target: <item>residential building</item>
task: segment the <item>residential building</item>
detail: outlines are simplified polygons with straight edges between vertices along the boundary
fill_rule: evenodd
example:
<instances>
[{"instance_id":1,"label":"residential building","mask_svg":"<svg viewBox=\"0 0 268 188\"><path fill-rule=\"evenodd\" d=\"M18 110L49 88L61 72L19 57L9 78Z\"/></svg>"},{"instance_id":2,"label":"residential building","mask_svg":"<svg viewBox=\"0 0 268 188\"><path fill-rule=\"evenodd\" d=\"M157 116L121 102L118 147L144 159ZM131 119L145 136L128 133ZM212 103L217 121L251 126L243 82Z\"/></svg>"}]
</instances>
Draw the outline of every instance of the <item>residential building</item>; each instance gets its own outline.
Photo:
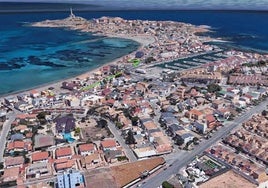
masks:
<instances>
[{"instance_id":1,"label":"residential building","mask_svg":"<svg viewBox=\"0 0 268 188\"><path fill-rule=\"evenodd\" d=\"M22 167L23 163L24 165L24 160L23 156L18 156L16 157L8 157L4 158L4 165L6 168L17 167Z\"/></svg>"},{"instance_id":2,"label":"residential building","mask_svg":"<svg viewBox=\"0 0 268 188\"><path fill-rule=\"evenodd\" d=\"M101 164L102 166L102 160L100 156L100 154L96 153L88 155L87 155L81 159L81 166L84 168L88 169L100 166Z\"/></svg>"},{"instance_id":3,"label":"residential building","mask_svg":"<svg viewBox=\"0 0 268 188\"><path fill-rule=\"evenodd\" d=\"M28 179L35 178L39 178L52 175L53 169L52 171L51 163L45 162L36 162L38 163L30 164L26 169L26 178Z\"/></svg>"},{"instance_id":4,"label":"residential building","mask_svg":"<svg viewBox=\"0 0 268 188\"><path fill-rule=\"evenodd\" d=\"M85 156L93 154L96 150L95 146L93 145L95 144L83 144L78 146L79 152L82 156Z\"/></svg>"},{"instance_id":5,"label":"residential building","mask_svg":"<svg viewBox=\"0 0 268 188\"><path fill-rule=\"evenodd\" d=\"M78 171L72 170L70 170L63 173L57 175L57 187L60 188L78 188L76 187L82 188L86 187L85 182L84 176Z\"/></svg>"},{"instance_id":6,"label":"residential building","mask_svg":"<svg viewBox=\"0 0 268 188\"><path fill-rule=\"evenodd\" d=\"M113 139L109 139L101 141L100 145L103 151L110 150L117 150L117 145L115 140Z\"/></svg>"},{"instance_id":7,"label":"residential building","mask_svg":"<svg viewBox=\"0 0 268 188\"><path fill-rule=\"evenodd\" d=\"M203 117L203 113L201 111L194 109L191 110L186 112L185 115L187 117L191 119L197 120L201 120Z\"/></svg>"},{"instance_id":8,"label":"residential building","mask_svg":"<svg viewBox=\"0 0 268 188\"><path fill-rule=\"evenodd\" d=\"M55 157L58 159L65 158L71 158L72 154L72 150L71 147L62 147L64 148L60 148L56 149L55 153Z\"/></svg>"},{"instance_id":9,"label":"residential building","mask_svg":"<svg viewBox=\"0 0 268 188\"><path fill-rule=\"evenodd\" d=\"M10 167L12 168L8 168L4 169L4 173L2 177L1 178L3 182L7 182L16 181L18 179L20 171L20 167Z\"/></svg>"},{"instance_id":10,"label":"residential building","mask_svg":"<svg viewBox=\"0 0 268 188\"><path fill-rule=\"evenodd\" d=\"M49 158L49 152L47 151L43 151L39 152L36 152L31 155L32 157L32 163L39 162L47 162Z\"/></svg>"},{"instance_id":11,"label":"residential building","mask_svg":"<svg viewBox=\"0 0 268 188\"><path fill-rule=\"evenodd\" d=\"M36 134L38 135L35 135L34 140L34 146L35 150L49 147L55 145L55 140L54 136L40 134Z\"/></svg>"}]
</instances>

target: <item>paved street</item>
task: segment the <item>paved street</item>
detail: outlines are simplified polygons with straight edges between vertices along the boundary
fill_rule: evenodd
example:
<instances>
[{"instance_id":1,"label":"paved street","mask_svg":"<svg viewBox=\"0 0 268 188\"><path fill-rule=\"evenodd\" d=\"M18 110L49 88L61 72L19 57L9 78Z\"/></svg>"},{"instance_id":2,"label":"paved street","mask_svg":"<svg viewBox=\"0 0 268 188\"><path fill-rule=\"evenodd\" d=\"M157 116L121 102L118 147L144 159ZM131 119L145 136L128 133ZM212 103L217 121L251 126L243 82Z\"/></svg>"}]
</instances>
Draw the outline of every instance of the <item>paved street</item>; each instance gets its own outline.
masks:
<instances>
[{"instance_id":1,"label":"paved street","mask_svg":"<svg viewBox=\"0 0 268 188\"><path fill-rule=\"evenodd\" d=\"M51 176L53 177L46 178L42 178L31 181L26 181L28 182L23 183L23 186L27 186L32 185L39 183L46 182L56 182L57 178L56 176Z\"/></svg>"},{"instance_id":2,"label":"paved street","mask_svg":"<svg viewBox=\"0 0 268 188\"><path fill-rule=\"evenodd\" d=\"M16 113L13 112L8 115L7 116L8 120L4 122L3 127L1 132L0 143L0 162L3 162L3 156L6 143L6 139L11 126L11 123L15 120L17 113Z\"/></svg>"},{"instance_id":3,"label":"paved street","mask_svg":"<svg viewBox=\"0 0 268 188\"><path fill-rule=\"evenodd\" d=\"M144 180L145 184L143 184L142 188L155 188L161 185L162 182L169 179L170 178L172 174L177 174L180 169L194 159L196 155L200 155L201 154L208 148L214 144L222 138L223 138L229 134L234 129L239 127L242 123L251 118L252 115L256 113L261 113L266 107L268 103L268 102L267 98L265 101L260 103L259 105L254 107L240 116L236 118L233 122L227 123L229 124L225 126L220 129L215 133L213 135L209 140L205 140L196 148L192 151L188 152L182 152L184 153L178 155L173 153L169 158L169 163L172 163L172 166L168 167L166 170L162 171L158 174L148 178Z\"/></svg>"},{"instance_id":4,"label":"paved street","mask_svg":"<svg viewBox=\"0 0 268 188\"><path fill-rule=\"evenodd\" d=\"M130 148L125 142L125 141L122 137L119 132L116 128L115 124L114 124L109 121L106 122L108 122L108 126L110 130L115 137L115 138L124 149L124 150L126 153L127 157L128 157L130 162L134 162L138 160L137 159L133 152Z\"/></svg>"}]
</instances>

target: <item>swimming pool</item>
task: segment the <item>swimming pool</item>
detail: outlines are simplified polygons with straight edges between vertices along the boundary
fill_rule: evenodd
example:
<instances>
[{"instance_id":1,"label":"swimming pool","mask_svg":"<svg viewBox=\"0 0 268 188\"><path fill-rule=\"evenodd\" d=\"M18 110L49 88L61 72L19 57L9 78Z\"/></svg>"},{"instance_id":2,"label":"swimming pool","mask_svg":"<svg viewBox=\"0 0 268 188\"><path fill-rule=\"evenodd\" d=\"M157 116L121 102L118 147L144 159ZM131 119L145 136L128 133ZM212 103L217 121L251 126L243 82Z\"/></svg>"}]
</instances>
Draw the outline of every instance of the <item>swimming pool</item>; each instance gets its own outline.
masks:
<instances>
[{"instance_id":1,"label":"swimming pool","mask_svg":"<svg viewBox=\"0 0 268 188\"><path fill-rule=\"evenodd\" d=\"M73 143L75 140L76 139L72 138L71 133L63 133L64 140L65 138L69 143Z\"/></svg>"}]
</instances>

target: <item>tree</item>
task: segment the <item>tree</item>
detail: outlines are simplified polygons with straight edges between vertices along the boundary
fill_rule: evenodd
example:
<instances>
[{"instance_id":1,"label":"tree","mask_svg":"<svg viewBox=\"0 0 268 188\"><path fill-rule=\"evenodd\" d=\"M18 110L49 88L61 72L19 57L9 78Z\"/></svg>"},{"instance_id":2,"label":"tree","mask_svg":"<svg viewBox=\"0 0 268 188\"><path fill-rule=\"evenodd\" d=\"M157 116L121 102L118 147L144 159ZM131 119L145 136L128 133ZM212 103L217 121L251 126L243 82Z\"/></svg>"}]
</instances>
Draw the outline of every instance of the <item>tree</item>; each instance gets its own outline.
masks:
<instances>
[{"instance_id":1,"label":"tree","mask_svg":"<svg viewBox=\"0 0 268 188\"><path fill-rule=\"evenodd\" d=\"M148 64L152 62L152 61L156 61L157 60L153 57L147 57L149 58L145 59L145 64Z\"/></svg>"},{"instance_id":2,"label":"tree","mask_svg":"<svg viewBox=\"0 0 268 188\"><path fill-rule=\"evenodd\" d=\"M47 115L50 113L44 111L42 112L40 112L37 116L38 119L41 125L43 125L47 123L46 116Z\"/></svg>"},{"instance_id":3,"label":"tree","mask_svg":"<svg viewBox=\"0 0 268 188\"><path fill-rule=\"evenodd\" d=\"M126 109L123 109L123 112L126 117L131 119L132 115L131 117L131 113L132 109L130 108Z\"/></svg>"},{"instance_id":4,"label":"tree","mask_svg":"<svg viewBox=\"0 0 268 188\"><path fill-rule=\"evenodd\" d=\"M193 143L196 144L197 144L198 138L196 137L193 138Z\"/></svg>"},{"instance_id":5,"label":"tree","mask_svg":"<svg viewBox=\"0 0 268 188\"><path fill-rule=\"evenodd\" d=\"M122 72L118 72L115 74L115 78L119 78L118 77L122 76Z\"/></svg>"},{"instance_id":6,"label":"tree","mask_svg":"<svg viewBox=\"0 0 268 188\"><path fill-rule=\"evenodd\" d=\"M136 116L131 118L132 124L133 126L137 126L138 124L138 120L140 119Z\"/></svg>"},{"instance_id":7,"label":"tree","mask_svg":"<svg viewBox=\"0 0 268 188\"><path fill-rule=\"evenodd\" d=\"M25 162L25 164L30 163L30 159L29 158L24 156Z\"/></svg>"},{"instance_id":8,"label":"tree","mask_svg":"<svg viewBox=\"0 0 268 188\"><path fill-rule=\"evenodd\" d=\"M243 152L244 151L242 147L240 146L238 146L235 148L238 153Z\"/></svg>"},{"instance_id":9,"label":"tree","mask_svg":"<svg viewBox=\"0 0 268 188\"><path fill-rule=\"evenodd\" d=\"M185 148L187 151L189 148L189 147L193 142L194 141L190 141L186 143Z\"/></svg>"},{"instance_id":10,"label":"tree","mask_svg":"<svg viewBox=\"0 0 268 188\"><path fill-rule=\"evenodd\" d=\"M28 125L29 122L27 120L23 119L21 119L19 123L23 125Z\"/></svg>"},{"instance_id":11,"label":"tree","mask_svg":"<svg viewBox=\"0 0 268 188\"><path fill-rule=\"evenodd\" d=\"M81 131L79 127L75 128L75 135L79 135Z\"/></svg>"},{"instance_id":12,"label":"tree","mask_svg":"<svg viewBox=\"0 0 268 188\"><path fill-rule=\"evenodd\" d=\"M166 181L165 180L162 184L162 187L165 188L174 188L174 186Z\"/></svg>"},{"instance_id":13,"label":"tree","mask_svg":"<svg viewBox=\"0 0 268 188\"><path fill-rule=\"evenodd\" d=\"M93 143L91 139L92 138L88 138L86 142L87 144L92 143Z\"/></svg>"},{"instance_id":14,"label":"tree","mask_svg":"<svg viewBox=\"0 0 268 188\"><path fill-rule=\"evenodd\" d=\"M116 126L119 130L120 129L123 127L122 123L118 122L116 122Z\"/></svg>"},{"instance_id":15,"label":"tree","mask_svg":"<svg viewBox=\"0 0 268 188\"><path fill-rule=\"evenodd\" d=\"M221 91L222 88L217 84L213 83L211 85L210 83L207 87L208 92L213 93L218 92L216 91Z\"/></svg>"},{"instance_id":16,"label":"tree","mask_svg":"<svg viewBox=\"0 0 268 188\"><path fill-rule=\"evenodd\" d=\"M175 139L175 143L180 146L184 144L184 140L179 136L176 136Z\"/></svg>"},{"instance_id":17,"label":"tree","mask_svg":"<svg viewBox=\"0 0 268 188\"><path fill-rule=\"evenodd\" d=\"M181 86L187 87L187 86L184 81L182 81Z\"/></svg>"},{"instance_id":18,"label":"tree","mask_svg":"<svg viewBox=\"0 0 268 188\"><path fill-rule=\"evenodd\" d=\"M105 119L99 119L101 120L97 121L97 126L101 128L105 128L106 127L108 123L107 122Z\"/></svg>"},{"instance_id":19,"label":"tree","mask_svg":"<svg viewBox=\"0 0 268 188\"><path fill-rule=\"evenodd\" d=\"M262 111L262 116L267 116L267 111L265 110Z\"/></svg>"},{"instance_id":20,"label":"tree","mask_svg":"<svg viewBox=\"0 0 268 188\"><path fill-rule=\"evenodd\" d=\"M238 113L242 112L242 109L238 107L237 106L236 110Z\"/></svg>"},{"instance_id":21,"label":"tree","mask_svg":"<svg viewBox=\"0 0 268 188\"><path fill-rule=\"evenodd\" d=\"M45 119L45 118L48 113L44 111L40 112L36 117L40 120L41 119Z\"/></svg>"},{"instance_id":22,"label":"tree","mask_svg":"<svg viewBox=\"0 0 268 188\"><path fill-rule=\"evenodd\" d=\"M127 160L129 159L125 156L120 156L116 158L119 160L117 161L122 161Z\"/></svg>"},{"instance_id":23,"label":"tree","mask_svg":"<svg viewBox=\"0 0 268 188\"><path fill-rule=\"evenodd\" d=\"M133 132L130 130L129 130L127 134L126 140L126 144L131 145L131 144L135 144L136 143Z\"/></svg>"},{"instance_id":24,"label":"tree","mask_svg":"<svg viewBox=\"0 0 268 188\"><path fill-rule=\"evenodd\" d=\"M86 118L84 117L82 117L81 122L81 123L85 123Z\"/></svg>"}]
</instances>

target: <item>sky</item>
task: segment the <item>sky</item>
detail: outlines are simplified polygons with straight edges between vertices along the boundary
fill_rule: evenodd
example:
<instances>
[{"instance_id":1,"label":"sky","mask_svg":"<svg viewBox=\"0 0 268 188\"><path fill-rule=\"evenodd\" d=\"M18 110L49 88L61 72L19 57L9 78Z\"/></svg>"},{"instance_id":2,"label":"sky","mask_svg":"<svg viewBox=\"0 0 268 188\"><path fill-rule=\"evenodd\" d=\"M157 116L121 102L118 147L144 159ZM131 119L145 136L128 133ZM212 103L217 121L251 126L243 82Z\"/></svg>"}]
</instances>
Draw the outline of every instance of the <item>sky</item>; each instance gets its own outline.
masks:
<instances>
[{"instance_id":1,"label":"sky","mask_svg":"<svg viewBox=\"0 0 268 188\"><path fill-rule=\"evenodd\" d=\"M94 5L98 5L102 6L107 9L111 8L112 9L235 9L258 10L268 10L268 0L0 0L0 2L12 2L16 1L21 2L23 1L28 2L53 2L62 3L66 2L73 3L85 3Z\"/></svg>"}]
</instances>

